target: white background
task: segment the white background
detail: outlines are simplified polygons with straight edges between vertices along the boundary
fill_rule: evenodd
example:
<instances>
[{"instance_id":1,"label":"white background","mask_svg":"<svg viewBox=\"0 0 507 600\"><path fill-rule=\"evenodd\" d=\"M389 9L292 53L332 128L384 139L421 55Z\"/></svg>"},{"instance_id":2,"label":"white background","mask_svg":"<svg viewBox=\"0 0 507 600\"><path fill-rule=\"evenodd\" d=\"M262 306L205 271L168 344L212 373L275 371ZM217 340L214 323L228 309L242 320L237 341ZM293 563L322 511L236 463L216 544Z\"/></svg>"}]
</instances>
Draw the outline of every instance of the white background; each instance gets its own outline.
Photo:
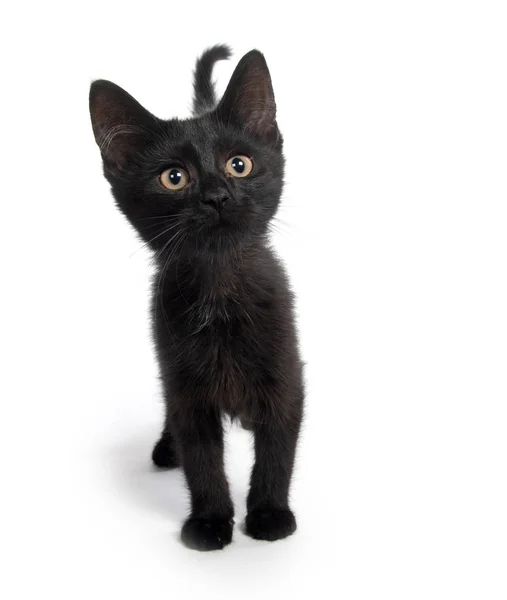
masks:
<instances>
[{"instance_id":1,"label":"white background","mask_svg":"<svg viewBox=\"0 0 507 600\"><path fill-rule=\"evenodd\" d=\"M2 8L1 181L1 447L0 544L3 552L0 594L3 598L285 598L396 599L507 598L507 408L507 175L507 24L504 2L433 1L417 2L145 2L21 2ZM302 349L307 365L307 414L292 494L300 528L293 538L272 544L250 540L236 527L234 543L222 552L203 554L186 550L177 537L188 506L180 472L154 472L148 457L161 427L162 407L148 325L149 256L113 204L90 127L87 102L89 83L99 77L116 81L160 117L189 116L194 58L206 47L219 42L232 45L235 59L215 70L222 91L239 57L254 46L265 53L273 79L288 161L287 186L274 243L287 264L297 296ZM228 468L239 524L243 519L251 455L247 433L233 429L228 436Z\"/></svg>"}]
</instances>

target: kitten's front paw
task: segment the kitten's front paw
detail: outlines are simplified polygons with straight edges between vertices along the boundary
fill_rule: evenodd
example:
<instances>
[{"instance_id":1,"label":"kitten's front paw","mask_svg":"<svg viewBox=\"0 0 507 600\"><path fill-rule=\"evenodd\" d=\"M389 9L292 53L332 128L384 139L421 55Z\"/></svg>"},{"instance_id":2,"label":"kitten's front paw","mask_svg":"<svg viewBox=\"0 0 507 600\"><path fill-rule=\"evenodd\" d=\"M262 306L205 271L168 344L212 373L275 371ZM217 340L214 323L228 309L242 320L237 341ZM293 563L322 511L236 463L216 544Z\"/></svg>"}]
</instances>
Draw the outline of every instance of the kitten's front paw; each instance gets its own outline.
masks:
<instances>
[{"instance_id":1,"label":"kitten's front paw","mask_svg":"<svg viewBox=\"0 0 507 600\"><path fill-rule=\"evenodd\" d=\"M179 464L179 459L174 449L172 441L161 438L156 444L152 453L152 459L155 465L160 468L176 468Z\"/></svg>"},{"instance_id":2,"label":"kitten's front paw","mask_svg":"<svg viewBox=\"0 0 507 600\"><path fill-rule=\"evenodd\" d=\"M265 507L252 510L246 517L246 533L255 539L262 540L273 541L284 538L294 533L297 527L295 517L291 510Z\"/></svg>"},{"instance_id":3,"label":"kitten's front paw","mask_svg":"<svg viewBox=\"0 0 507 600\"><path fill-rule=\"evenodd\" d=\"M210 519L191 517L184 523L181 533L181 538L184 544L189 548L202 551L217 550L222 548L231 542L233 529L233 519L228 519L210 518Z\"/></svg>"}]
</instances>

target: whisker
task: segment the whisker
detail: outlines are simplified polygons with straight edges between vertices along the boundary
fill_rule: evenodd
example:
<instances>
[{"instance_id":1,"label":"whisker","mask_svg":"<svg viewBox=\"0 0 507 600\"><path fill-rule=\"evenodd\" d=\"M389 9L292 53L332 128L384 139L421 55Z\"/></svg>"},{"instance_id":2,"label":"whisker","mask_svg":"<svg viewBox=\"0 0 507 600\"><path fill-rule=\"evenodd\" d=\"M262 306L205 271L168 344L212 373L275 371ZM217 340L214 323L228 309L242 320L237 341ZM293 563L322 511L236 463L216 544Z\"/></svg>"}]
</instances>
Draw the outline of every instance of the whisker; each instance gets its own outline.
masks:
<instances>
[{"instance_id":1,"label":"whisker","mask_svg":"<svg viewBox=\"0 0 507 600\"><path fill-rule=\"evenodd\" d=\"M179 230L164 244L164 246L160 250L155 253L154 258L155 261L158 261L161 257L166 248L170 245L173 240L177 239L179 235L185 232L183 228Z\"/></svg>"},{"instance_id":2,"label":"whisker","mask_svg":"<svg viewBox=\"0 0 507 600\"><path fill-rule=\"evenodd\" d=\"M178 219L182 217L179 215L159 215L161 216L141 217L139 220L161 219L169 220L170 219Z\"/></svg>"},{"instance_id":3,"label":"whisker","mask_svg":"<svg viewBox=\"0 0 507 600\"><path fill-rule=\"evenodd\" d=\"M273 221L276 221L277 224L281 226L286 228L289 231L293 233L301 234L302 230L298 227L293 224L286 221L277 216L273 217Z\"/></svg>"},{"instance_id":4,"label":"whisker","mask_svg":"<svg viewBox=\"0 0 507 600\"><path fill-rule=\"evenodd\" d=\"M159 277L155 297L155 308L157 311L159 306L160 306L166 327L170 330L170 327L163 302L163 298L161 290L163 287L163 282L167 274L167 270L172 258L178 249L183 243L186 238L186 235L180 235L185 234L185 230L182 228L165 244L162 249L157 255L160 259L162 253L168 246L178 235L180 236L175 243L174 247L165 260Z\"/></svg>"},{"instance_id":5,"label":"whisker","mask_svg":"<svg viewBox=\"0 0 507 600\"><path fill-rule=\"evenodd\" d=\"M155 236L149 240L143 243L137 250L132 253L129 257L130 258L139 251L147 246L156 239L182 224L183 223L179 222L174 224L173 224L159 233Z\"/></svg>"}]
</instances>

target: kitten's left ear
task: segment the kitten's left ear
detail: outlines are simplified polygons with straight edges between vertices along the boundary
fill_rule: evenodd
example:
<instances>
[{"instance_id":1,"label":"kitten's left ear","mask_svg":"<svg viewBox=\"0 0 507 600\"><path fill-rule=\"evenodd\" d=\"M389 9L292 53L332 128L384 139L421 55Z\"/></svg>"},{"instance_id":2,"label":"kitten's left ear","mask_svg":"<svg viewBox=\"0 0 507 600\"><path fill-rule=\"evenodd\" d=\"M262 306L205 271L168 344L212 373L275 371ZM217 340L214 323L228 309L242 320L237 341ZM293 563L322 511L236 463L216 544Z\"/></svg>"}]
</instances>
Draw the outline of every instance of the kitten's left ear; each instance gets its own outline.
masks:
<instances>
[{"instance_id":1,"label":"kitten's left ear","mask_svg":"<svg viewBox=\"0 0 507 600\"><path fill-rule=\"evenodd\" d=\"M98 80L92 83L90 91L90 111L93 129L96 141L99 146L105 165L118 172L123 171L131 161L135 159L136 155L146 147L159 127L159 120L150 113L126 91L112 82L104 80Z\"/></svg>"},{"instance_id":2,"label":"kitten's left ear","mask_svg":"<svg viewBox=\"0 0 507 600\"><path fill-rule=\"evenodd\" d=\"M266 141L276 142L279 136L276 120L276 107L270 74L264 57L258 50L252 50L243 57L238 64L232 76L224 95L217 108L218 115L224 122L234 124L239 127Z\"/></svg>"}]
</instances>

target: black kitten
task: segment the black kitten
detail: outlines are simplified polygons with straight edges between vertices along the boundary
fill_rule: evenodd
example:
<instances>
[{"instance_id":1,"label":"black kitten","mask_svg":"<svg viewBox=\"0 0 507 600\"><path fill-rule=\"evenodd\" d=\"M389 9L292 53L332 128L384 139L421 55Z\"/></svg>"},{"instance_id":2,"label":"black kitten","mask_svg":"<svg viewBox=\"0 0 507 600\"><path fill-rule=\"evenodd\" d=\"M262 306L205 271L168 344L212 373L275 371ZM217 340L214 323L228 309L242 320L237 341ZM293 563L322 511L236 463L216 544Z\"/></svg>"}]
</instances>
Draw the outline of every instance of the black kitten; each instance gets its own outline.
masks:
<instances>
[{"instance_id":1,"label":"black kitten","mask_svg":"<svg viewBox=\"0 0 507 600\"><path fill-rule=\"evenodd\" d=\"M293 315L293 299L284 270L268 245L268 226L278 207L283 185L284 162L281 137L276 122L276 108L269 72L262 53L254 50L242 57L221 100L217 106L211 76L214 61L230 57L228 47L215 45L196 62L194 119L162 121L145 110L133 97L111 82L100 80L91 84L90 108L94 134L103 156L104 172L120 209L155 253L158 268L153 287L153 327L167 411L164 430L153 452L153 461L159 467L183 467L191 498L191 513L182 530L182 539L188 547L204 550L220 549L231 541L234 511L224 470L223 415L235 418L254 433L256 457L247 502L246 532L256 539L277 540L295 532L296 520L289 507L288 495L304 399L302 370Z\"/></svg>"}]
</instances>

